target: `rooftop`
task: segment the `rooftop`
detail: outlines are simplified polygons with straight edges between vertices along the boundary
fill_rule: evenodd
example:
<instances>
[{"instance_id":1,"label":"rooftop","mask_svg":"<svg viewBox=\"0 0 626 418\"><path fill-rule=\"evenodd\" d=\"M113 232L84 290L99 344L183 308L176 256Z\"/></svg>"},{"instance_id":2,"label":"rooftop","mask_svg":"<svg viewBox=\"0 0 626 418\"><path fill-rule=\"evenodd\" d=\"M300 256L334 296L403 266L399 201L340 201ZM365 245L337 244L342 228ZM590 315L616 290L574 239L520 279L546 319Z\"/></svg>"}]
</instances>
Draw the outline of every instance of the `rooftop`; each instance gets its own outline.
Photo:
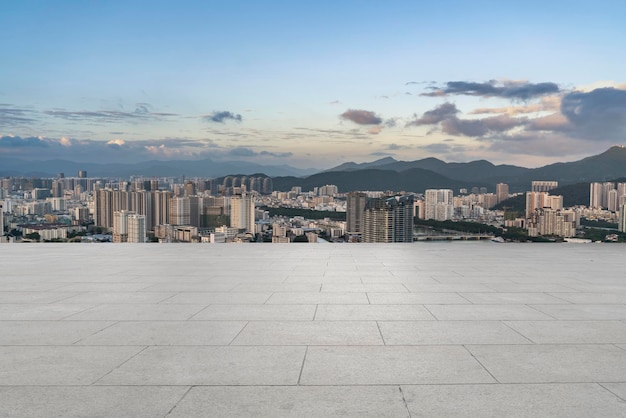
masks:
<instances>
[{"instance_id":1,"label":"rooftop","mask_svg":"<svg viewBox=\"0 0 626 418\"><path fill-rule=\"evenodd\" d=\"M626 274L622 244L496 244L483 241L401 244L246 244L242 245L140 244L0 244L0 417L70 417L311 416L392 417L503 416L626 417Z\"/></svg>"}]
</instances>

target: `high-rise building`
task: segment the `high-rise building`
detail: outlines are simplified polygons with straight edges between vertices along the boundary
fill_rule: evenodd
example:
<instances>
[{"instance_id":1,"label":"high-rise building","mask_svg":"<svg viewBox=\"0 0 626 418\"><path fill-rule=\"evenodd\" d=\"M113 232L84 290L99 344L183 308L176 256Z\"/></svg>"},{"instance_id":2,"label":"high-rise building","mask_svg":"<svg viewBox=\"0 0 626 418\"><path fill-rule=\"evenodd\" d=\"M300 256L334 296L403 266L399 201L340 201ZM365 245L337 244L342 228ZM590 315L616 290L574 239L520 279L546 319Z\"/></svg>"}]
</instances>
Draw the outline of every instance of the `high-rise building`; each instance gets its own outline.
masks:
<instances>
[{"instance_id":1,"label":"high-rise building","mask_svg":"<svg viewBox=\"0 0 626 418\"><path fill-rule=\"evenodd\" d=\"M618 211L618 192L616 189L612 189L608 191L607 196L607 208L609 211L616 212Z\"/></svg>"},{"instance_id":2,"label":"high-rise building","mask_svg":"<svg viewBox=\"0 0 626 418\"><path fill-rule=\"evenodd\" d=\"M532 181L531 186L531 191L534 192L547 192L558 187L558 182L556 181Z\"/></svg>"},{"instance_id":3,"label":"high-rise building","mask_svg":"<svg viewBox=\"0 0 626 418\"><path fill-rule=\"evenodd\" d=\"M536 209L540 209L546 207L550 207L549 200L549 193L545 192L535 192L531 191L526 193L526 210L525 214L526 218L530 218Z\"/></svg>"},{"instance_id":4,"label":"high-rise building","mask_svg":"<svg viewBox=\"0 0 626 418\"><path fill-rule=\"evenodd\" d=\"M128 241L126 242L133 243L142 243L146 242L146 218L144 215L134 214L128 216Z\"/></svg>"},{"instance_id":5,"label":"high-rise building","mask_svg":"<svg viewBox=\"0 0 626 418\"><path fill-rule=\"evenodd\" d=\"M361 236L362 232L362 227L363 215L368 196L362 192L349 192L346 197L346 234L354 236Z\"/></svg>"},{"instance_id":6,"label":"high-rise building","mask_svg":"<svg viewBox=\"0 0 626 418\"><path fill-rule=\"evenodd\" d=\"M368 243L413 242L413 195L407 196L398 196L383 198L373 198L368 200L364 209L362 229L362 241Z\"/></svg>"},{"instance_id":7,"label":"high-rise building","mask_svg":"<svg viewBox=\"0 0 626 418\"><path fill-rule=\"evenodd\" d=\"M571 237L575 235L575 230L576 228L575 221L569 219L573 218L570 213L564 214L561 210L557 210L550 208L541 208L535 210L528 220L527 224L528 236L550 236Z\"/></svg>"},{"instance_id":8,"label":"high-rise building","mask_svg":"<svg viewBox=\"0 0 626 418\"><path fill-rule=\"evenodd\" d=\"M118 243L128 242L131 243L144 243L146 240L146 219L144 215L139 215L132 211L121 210L121 211L114 211L113 242Z\"/></svg>"},{"instance_id":9,"label":"high-rise building","mask_svg":"<svg viewBox=\"0 0 626 418\"><path fill-rule=\"evenodd\" d=\"M442 221L452 219L454 214L453 199L453 191L450 189L427 189L425 192L425 208L424 219L432 219Z\"/></svg>"},{"instance_id":10,"label":"high-rise building","mask_svg":"<svg viewBox=\"0 0 626 418\"><path fill-rule=\"evenodd\" d=\"M4 202L2 201L0 201L0 236L4 235Z\"/></svg>"},{"instance_id":11,"label":"high-rise building","mask_svg":"<svg viewBox=\"0 0 626 418\"><path fill-rule=\"evenodd\" d=\"M622 204L619 209L618 216L618 230L622 232L626 232L626 204Z\"/></svg>"},{"instance_id":12,"label":"high-rise building","mask_svg":"<svg viewBox=\"0 0 626 418\"><path fill-rule=\"evenodd\" d=\"M146 226L152 230L154 230L155 225L164 225L169 223L169 209L170 201L173 197L173 193L170 191L162 191L157 189L156 191L151 192L152 208L152 227Z\"/></svg>"},{"instance_id":13,"label":"high-rise building","mask_svg":"<svg viewBox=\"0 0 626 418\"><path fill-rule=\"evenodd\" d=\"M94 198L94 219L95 225L105 228L111 228L113 225L113 190L109 189L99 189L95 191Z\"/></svg>"},{"instance_id":14,"label":"high-rise building","mask_svg":"<svg viewBox=\"0 0 626 418\"><path fill-rule=\"evenodd\" d=\"M590 208L600 209L601 208L608 208L609 204L609 195L610 191L615 189L615 184L611 182L606 182L602 183L594 182L590 184ZM618 191L618 199L619 197L619 189Z\"/></svg>"},{"instance_id":15,"label":"high-rise building","mask_svg":"<svg viewBox=\"0 0 626 418\"><path fill-rule=\"evenodd\" d=\"M87 171L85 170L79 170L78 173L78 177L81 178L87 178Z\"/></svg>"},{"instance_id":16,"label":"high-rise building","mask_svg":"<svg viewBox=\"0 0 626 418\"><path fill-rule=\"evenodd\" d=\"M244 195L236 195L231 197L230 202L230 219L231 227L242 229L245 229L245 232L253 233L255 232L254 203L254 198L250 195L242 194Z\"/></svg>"},{"instance_id":17,"label":"high-rise building","mask_svg":"<svg viewBox=\"0 0 626 418\"><path fill-rule=\"evenodd\" d=\"M326 185L318 188L318 195L321 196L333 196L337 194L338 192L338 187L335 185Z\"/></svg>"},{"instance_id":18,"label":"high-rise building","mask_svg":"<svg viewBox=\"0 0 626 418\"><path fill-rule=\"evenodd\" d=\"M174 225L190 225L190 201L188 197L175 197L169 200L169 224Z\"/></svg>"},{"instance_id":19,"label":"high-rise building","mask_svg":"<svg viewBox=\"0 0 626 418\"><path fill-rule=\"evenodd\" d=\"M496 191L497 203L499 203L509 198L509 188L508 184L502 183L498 183L496 186Z\"/></svg>"},{"instance_id":20,"label":"high-rise building","mask_svg":"<svg viewBox=\"0 0 626 418\"><path fill-rule=\"evenodd\" d=\"M122 210L120 211L114 211L113 216L113 243L119 243L128 242L128 221L129 215L133 215L136 213L132 211Z\"/></svg>"}]
</instances>

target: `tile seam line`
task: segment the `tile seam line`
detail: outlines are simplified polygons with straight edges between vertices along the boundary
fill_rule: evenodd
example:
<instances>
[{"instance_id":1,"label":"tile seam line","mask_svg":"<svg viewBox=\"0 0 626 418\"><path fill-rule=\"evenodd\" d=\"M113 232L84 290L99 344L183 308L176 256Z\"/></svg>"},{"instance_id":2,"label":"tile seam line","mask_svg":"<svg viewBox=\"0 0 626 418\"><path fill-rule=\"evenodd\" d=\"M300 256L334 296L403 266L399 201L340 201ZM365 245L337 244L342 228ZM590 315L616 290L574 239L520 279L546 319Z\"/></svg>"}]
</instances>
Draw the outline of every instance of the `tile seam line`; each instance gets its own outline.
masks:
<instances>
[{"instance_id":1,"label":"tile seam line","mask_svg":"<svg viewBox=\"0 0 626 418\"><path fill-rule=\"evenodd\" d=\"M308 352L309 346L307 345L305 350L303 358L301 367L296 385L293 386L301 386L301 381L306 359Z\"/></svg>"},{"instance_id":2,"label":"tile seam line","mask_svg":"<svg viewBox=\"0 0 626 418\"><path fill-rule=\"evenodd\" d=\"M152 384L102 384L98 385L78 384L68 384L28 385L24 384L8 385L0 385L0 388L48 388L61 387L82 388L121 387L228 387L296 387L300 386L305 387L385 387L410 386L514 386L531 385L535 386L552 385L571 385L575 386L584 385L601 385L613 383L622 384L626 383L623 381L600 382L595 381L549 382L529 382L505 382L501 383L493 382L479 382L461 383L457 382L443 383L439 382L425 383L382 383L360 384L257 384Z\"/></svg>"},{"instance_id":3,"label":"tile seam line","mask_svg":"<svg viewBox=\"0 0 626 418\"><path fill-rule=\"evenodd\" d=\"M88 386L94 386L101 380L121 367L125 364L139 355L149 348L151 346L143 346L143 348L120 364L113 368L102 376L97 379L89 385L85 385Z\"/></svg>"},{"instance_id":4,"label":"tile seam line","mask_svg":"<svg viewBox=\"0 0 626 418\"><path fill-rule=\"evenodd\" d=\"M596 384L615 396L619 399L625 402L626 402L626 397L623 397L617 394L610 389L605 386L604 387L605 382L599 383L601 382L597 382Z\"/></svg>"},{"instance_id":5,"label":"tile seam line","mask_svg":"<svg viewBox=\"0 0 626 418\"><path fill-rule=\"evenodd\" d=\"M183 394L178 400L178 401L174 403L174 404L170 409L164 416L164 418L165 418L171 415L172 413L176 408L184 399L195 386L193 385L191 385Z\"/></svg>"},{"instance_id":6,"label":"tile seam line","mask_svg":"<svg viewBox=\"0 0 626 418\"><path fill-rule=\"evenodd\" d=\"M405 395L402 389L402 385L398 385L398 388L402 398L402 401L405 407L409 418L412 418L412 415L407 402Z\"/></svg>"},{"instance_id":7,"label":"tile seam line","mask_svg":"<svg viewBox=\"0 0 626 418\"><path fill-rule=\"evenodd\" d=\"M501 382L492 374L474 354L469 350L465 344L462 346L478 364L493 378L496 383L500 384Z\"/></svg>"},{"instance_id":8,"label":"tile seam line","mask_svg":"<svg viewBox=\"0 0 626 418\"><path fill-rule=\"evenodd\" d=\"M531 343L536 345L537 343L530 338L524 335L520 332L507 323L506 319L501 321L498 321L522 337L527 340Z\"/></svg>"},{"instance_id":9,"label":"tile seam line","mask_svg":"<svg viewBox=\"0 0 626 418\"><path fill-rule=\"evenodd\" d=\"M113 323L99 330L94 332L88 336L79 338L78 340L73 342L72 345L76 345L80 342L84 340L94 336L116 325L120 323L120 321L113 321Z\"/></svg>"}]
</instances>

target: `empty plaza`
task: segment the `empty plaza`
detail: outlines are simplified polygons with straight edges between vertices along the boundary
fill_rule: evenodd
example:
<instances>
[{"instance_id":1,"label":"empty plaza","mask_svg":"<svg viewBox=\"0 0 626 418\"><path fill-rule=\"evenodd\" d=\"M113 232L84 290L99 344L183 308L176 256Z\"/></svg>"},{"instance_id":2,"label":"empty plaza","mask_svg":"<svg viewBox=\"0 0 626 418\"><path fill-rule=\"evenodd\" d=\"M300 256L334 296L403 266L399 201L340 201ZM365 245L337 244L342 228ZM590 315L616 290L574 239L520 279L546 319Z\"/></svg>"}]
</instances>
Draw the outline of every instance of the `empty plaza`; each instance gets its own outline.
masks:
<instances>
[{"instance_id":1,"label":"empty plaza","mask_svg":"<svg viewBox=\"0 0 626 418\"><path fill-rule=\"evenodd\" d=\"M408 417L465 416L626 417L626 246L615 244L501 244L486 242L443 242L403 244L250 244L211 245L173 244L8 244L0 246L0 417L87 417L291 416Z\"/></svg>"}]
</instances>

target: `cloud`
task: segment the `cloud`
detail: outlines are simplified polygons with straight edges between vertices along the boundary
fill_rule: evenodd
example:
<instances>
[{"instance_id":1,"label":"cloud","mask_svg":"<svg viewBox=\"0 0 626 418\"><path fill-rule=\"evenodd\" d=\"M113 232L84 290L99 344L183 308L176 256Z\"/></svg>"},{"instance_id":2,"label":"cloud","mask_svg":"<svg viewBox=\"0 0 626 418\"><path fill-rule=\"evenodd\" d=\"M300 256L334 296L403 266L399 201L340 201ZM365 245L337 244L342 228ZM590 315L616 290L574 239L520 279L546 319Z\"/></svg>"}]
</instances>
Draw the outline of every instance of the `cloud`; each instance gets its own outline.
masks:
<instances>
[{"instance_id":1,"label":"cloud","mask_svg":"<svg viewBox=\"0 0 626 418\"><path fill-rule=\"evenodd\" d=\"M391 151L396 150L406 149L410 148L408 146L400 145L394 143L390 143L386 148L386 149Z\"/></svg>"},{"instance_id":2,"label":"cloud","mask_svg":"<svg viewBox=\"0 0 626 418\"><path fill-rule=\"evenodd\" d=\"M130 112L119 110L78 111L70 111L62 109L43 110L43 114L57 118L63 119L69 121L92 121L97 122L112 123L128 121L135 121L150 120L152 121L161 120L165 117L178 115L174 113L152 112L152 106L146 103L138 103L134 111Z\"/></svg>"},{"instance_id":3,"label":"cloud","mask_svg":"<svg viewBox=\"0 0 626 418\"><path fill-rule=\"evenodd\" d=\"M369 134L376 135L380 133L383 129L383 127L381 126L374 126L370 128L367 131Z\"/></svg>"},{"instance_id":4,"label":"cloud","mask_svg":"<svg viewBox=\"0 0 626 418\"><path fill-rule=\"evenodd\" d=\"M125 147L126 143L127 142L122 139L116 139L106 142L106 144L110 149L120 150Z\"/></svg>"},{"instance_id":5,"label":"cloud","mask_svg":"<svg viewBox=\"0 0 626 418\"><path fill-rule=\"evenodd\" d=\"M445 83L444 86L437 86L427 87L431 91L421 94L422 96L437 97L443 97L453 95L464 95L486 97L498 97L516 100L527 100L560 92L560 88L556 83L550 82L546 82L533 84L526 81L501 81L491 80L486 82L481 83L461 81L450 81Z\"/></svg>"},{"instance_id":6,"label":"cloud","mask_svg":"<svg viewBox=\"0 0 626 418\"><path fill-rule=\"evenodd\" d=\"M247 147L238 147L230 149L227 153L228 155L238 157L247 157L266 156L278 158L284 158L289 157L293 155L293 153L289 152L276 153L268 151L257 152Z\"/></svg>"},{"instance_id":7,"label":"cloud","mask_svg":"<svg viewBox=\"0 0 626 418\"><path fill-rule=\"evenodd\" d=\"M39 137L28 137L24 138L17 136L2 136L0 139L0 148L45 148L49 147L50 143L46 139Z\"/></svg>"},{"instance_id":8,"label":"cloud","mask_svg":"<svg viewBox=\"0 0 626 418\"><path fill-rule=\"evenodd\" d=\"M66 147L71 147L73 144L73 140L67 137L63 137L59 139L59 143L63 146Z\"/></svg>"},{"instance_id":9,"label":"cloud","mask_svg":"<svg viewBox=\"0 0 626 418\"><path fill-rule=\"evenodd\" d=\"M11 127L26 124L30 124L37 122L36 115L38 113L30 109L14 106L7 104L0 104L0 126Z\"/></svg>"},{"instance_id":10,"label":"cloud","mask_svg":"<svg viewBox=\"0 0 626 418\"><path fill-rule=\"evenodd\" d=\"M456 116L456 114L460 112L453 103L446 102L439 106L431 110L427 111L419 118L416 117L416 119L408 123L407 126L411 126L432 125L436 124L445 120Z\"/></svg>"},{"instance_id":11,"label":"cloud","mask_svg":"<svg viewBox=\"0 0 626 418\"><path fill-rule=\"evenodd\" d=\"M626 140L626 90L611 88L600 88L587 92L572 92L565 95L561 103L561 113L575 128L575 135L591 139L618 141Z\"/></svg>"},{"instance_id":12,"label":"cloud","mask_svg":"<svg viewBox=\"0 0 626 418\"><path fill-rule=\"evenodd\" d=\"M365 110L349 109L339 116L343 119L348 120L360 125L377 125L382 123L383 121L380 117L375 114L375 112Z\"/></svg>"},{"instance_id":13,"label":"cloud","mask_svg":"<svg viewBox=\"0 0 626 418\"><path fill-rule=\"evenodd\" d=\"M473 137L481 137L489 134L505 132L525 124L527 120L518 118L513 118L506 115L500 115L498 116L490 117L479 119L460 119L455 116L442 121L441 126L444 133L452 135L461 135Z\"/></svg>"},{"instance_id":14,"label":"cloud","mask_svg":"<svg viewBox=\"0 0 626 418\"><path fill-rule=\"evenodd\" d=\"M447 102L431 110L427 111L421 116L408 123L407 126L438 126L442 132L451 135L461 135L471 137L483 137L490 134L505 132L523 125L527 122L527 118L516 118L505 115L500 115L476 119L461 119L456 115L460 113L455 104Z\"/></svg>"},{"instance_id":15,"label":"cloud","mask_svg":"<svg viewBox=\"0 0 626 418\"><path fill-rule=\"evenodd\" d=\"M240 114L235 114L229 111L216 111L211 114L203 117L204 120L208 122L224 123L228 120L232 120L238 122L242 122L243 118Z\"/></svg>"}]
</instances>

